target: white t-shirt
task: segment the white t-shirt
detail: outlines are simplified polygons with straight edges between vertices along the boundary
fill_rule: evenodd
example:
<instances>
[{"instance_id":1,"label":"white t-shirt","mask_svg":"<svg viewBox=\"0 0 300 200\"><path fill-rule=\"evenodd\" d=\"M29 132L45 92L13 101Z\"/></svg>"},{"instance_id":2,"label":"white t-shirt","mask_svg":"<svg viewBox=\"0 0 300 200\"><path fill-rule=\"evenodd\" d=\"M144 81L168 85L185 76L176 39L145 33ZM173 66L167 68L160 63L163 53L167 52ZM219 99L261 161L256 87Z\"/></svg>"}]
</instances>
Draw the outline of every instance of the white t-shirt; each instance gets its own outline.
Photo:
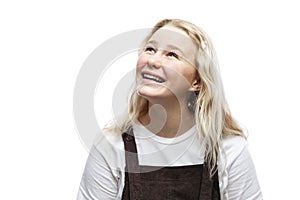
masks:
<instances>
[{"instance_id":1,"label":"white t-shirt","mask_svg":"<svg viewBox=\"0 0 300 200\"><path fill-rule=\"evenodd\" d=\"M77 200L98 200L102 199L117 200L121 200L123 190L125 181L125 166L126 164L124 146L121 134L109 133L105 133L93 147L88 158L79 189ZM152 133L140 124L135 124L133 127L138 154L139 164L151 166L184 166L204 163L205 145L200 141L195 126L185 133L175 138L166 138L160 137ZM249 153L246 141L243 137L237 136L228 136L223 138L222 143L222 148L220 148L220 161L218 165L219 184L221 197L222 200L258 200L262 199L262 195L255 171L255 168Z\"/></svg>"}]
</instances>

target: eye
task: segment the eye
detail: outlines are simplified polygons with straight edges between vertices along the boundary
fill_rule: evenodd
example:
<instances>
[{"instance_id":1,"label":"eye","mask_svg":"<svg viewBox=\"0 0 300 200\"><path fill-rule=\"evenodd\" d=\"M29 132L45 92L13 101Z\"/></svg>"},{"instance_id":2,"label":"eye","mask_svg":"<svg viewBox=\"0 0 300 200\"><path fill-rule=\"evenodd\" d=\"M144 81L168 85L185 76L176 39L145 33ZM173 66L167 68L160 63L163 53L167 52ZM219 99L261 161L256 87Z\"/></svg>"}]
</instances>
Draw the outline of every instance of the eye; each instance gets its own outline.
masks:
<instances>
[{"instance_id":1,"label":"eye","mask_svg":"<svg viewBox=\"0 0 300 200\"><path fill-rule=\"evenodd\" d=\"M155 49L152 47L145 47L144 51L147 52L151 53L155 53Z\"/></svg>"},{"instance_id":2,"label":"eye","mask_svg":"<svg viewBox=\"0 0 300 200\"><path fill-rule=\"evenodd\" d=\"M167 56L177 58L178 60L179 56L177 54L173 52L169 52L167 55Z\"/></svg>"}]
</instances>

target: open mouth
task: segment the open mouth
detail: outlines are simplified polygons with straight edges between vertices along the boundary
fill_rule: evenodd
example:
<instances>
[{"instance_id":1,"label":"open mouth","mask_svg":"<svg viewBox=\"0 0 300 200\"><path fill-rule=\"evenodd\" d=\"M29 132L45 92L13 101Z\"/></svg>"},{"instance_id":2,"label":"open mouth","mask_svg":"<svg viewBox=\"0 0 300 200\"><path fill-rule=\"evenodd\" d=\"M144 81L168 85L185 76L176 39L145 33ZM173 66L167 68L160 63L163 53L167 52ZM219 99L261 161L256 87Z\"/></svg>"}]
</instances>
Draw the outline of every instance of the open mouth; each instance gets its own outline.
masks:
<instances>
[{"instance_id":1,"label":"open mouth","mask_svg":"<svg viewBox=\"0 0 300 200\"><path fill-rule=\"evenodd\" d=\"M166 81L161 78L151 74L143 73L142 72L142 77L146 79L150 80L160 83L162 83Z\"/></svg>"}]
</instances>

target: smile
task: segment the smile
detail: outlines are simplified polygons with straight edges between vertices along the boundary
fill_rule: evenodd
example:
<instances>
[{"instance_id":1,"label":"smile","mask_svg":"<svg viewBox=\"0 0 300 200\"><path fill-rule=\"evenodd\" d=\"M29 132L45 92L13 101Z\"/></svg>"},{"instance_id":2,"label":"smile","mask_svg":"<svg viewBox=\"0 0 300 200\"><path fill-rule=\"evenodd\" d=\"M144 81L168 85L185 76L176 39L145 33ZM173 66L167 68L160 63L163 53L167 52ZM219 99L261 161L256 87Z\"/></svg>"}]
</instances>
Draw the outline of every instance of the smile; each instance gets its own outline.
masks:
<instances>
[{"instance_id":1,"label":"smile","mask_svg":"<svg viewBox=\"0 0 300 200\"><path fill-rule=\"evenodd\" d=\"M143 78L154 81L160 83L162 83L166 81L161 78L154 75L150 74L143 73L142 76Z\"/></svg>"}]
</instances>

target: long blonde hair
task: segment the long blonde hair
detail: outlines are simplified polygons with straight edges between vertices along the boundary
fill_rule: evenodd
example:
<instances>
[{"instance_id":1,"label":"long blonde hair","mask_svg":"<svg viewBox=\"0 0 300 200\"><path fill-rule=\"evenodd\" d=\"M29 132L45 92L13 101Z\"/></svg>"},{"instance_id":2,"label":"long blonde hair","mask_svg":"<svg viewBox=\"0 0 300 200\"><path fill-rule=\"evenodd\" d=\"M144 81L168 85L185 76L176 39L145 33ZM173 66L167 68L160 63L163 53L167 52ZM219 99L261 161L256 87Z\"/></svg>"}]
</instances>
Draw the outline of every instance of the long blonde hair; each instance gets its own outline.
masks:
<instances>
[{"instance_id":1,"label":"long blonde hair","mask_svg":"<svg viewBox=\"0 0 300 200\"><path fill-rule=\"evenodd\" d=\"M158 22L153 28L142 44L142 48L156 31L164 26L169 25L183 30L194 42L198 48L195 64L201 83L200 90L196 97L194 108L195 121L199 136L206 144L206 154L205 158L210 170L211 177L216 172L219 150L222 138L225 135L237 135L245 137L242 129L231 115L224 93L222 81L220 75L216 54L213 46L207 34L197 26L189 22L178 19L165 19ZM133 122L137 120L148 111L148 101L144 98L138 95L134 87L129 102L129 108L128 112L117 125L110 126L109 129L114 129L121 133L126 131L131 126Z\"/></svg>"}]
</instances>

